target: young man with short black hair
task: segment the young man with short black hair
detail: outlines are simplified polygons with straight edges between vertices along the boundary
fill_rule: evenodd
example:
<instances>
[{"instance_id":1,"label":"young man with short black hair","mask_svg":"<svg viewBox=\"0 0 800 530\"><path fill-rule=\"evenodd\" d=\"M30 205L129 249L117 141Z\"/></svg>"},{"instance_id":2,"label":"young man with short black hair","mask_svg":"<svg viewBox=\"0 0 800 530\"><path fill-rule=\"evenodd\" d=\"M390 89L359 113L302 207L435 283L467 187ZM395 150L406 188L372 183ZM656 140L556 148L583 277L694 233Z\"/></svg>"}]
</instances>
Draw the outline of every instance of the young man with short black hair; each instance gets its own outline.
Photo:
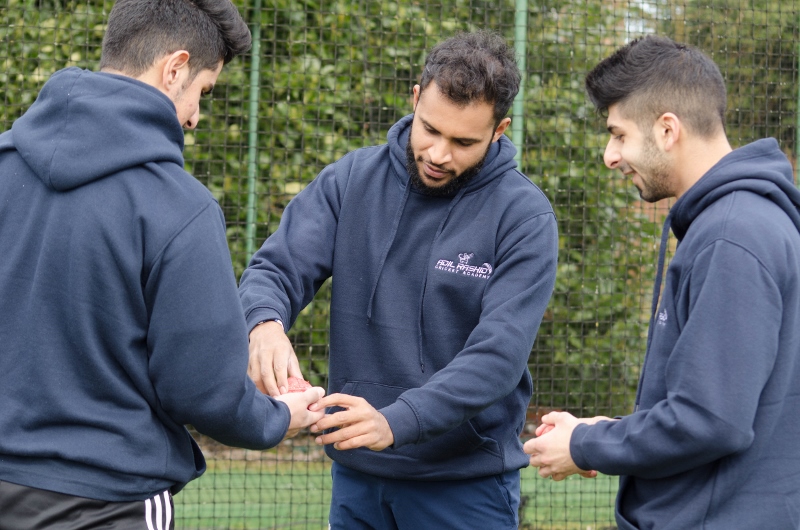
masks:
<instances>
[{"instance_id":1,"label":"young man with short black hair","mask_svg":"<svg viewBox=\"0 0 800 530\"><path fill-rule=\"evenodd\" d=\"M182 127L193 129L199 120L199 99L211 91L224 64L250 47L250 32L230 0L118 0L110 13L99 73L71 67L53 74L30 109L0 138L0 370L0 529L103 527L119 529L174 528L171 495L205 471L204 457L184 426L188 424L225 444L257 449L272 447L323 416L306 408L324 394L321 388L270 398L262 394L247 376L248 338L227 245L222 211L208 190L184 170Z\"/></svg>"},{"instance_id":2,"label":"young man with short black hair","mask_svg":"<svg viewBox=\"0 0 800 530\"><path fill-rule=\"evenodd\" d=\"M663 37L650 36L630 42L594 68L585 79L589 98L606 117L610 138L603 157L607 166L629 176L645 201L677 198L664 224L647 346L634 412L617 420L606 418L577 419L565 412L546 414L535 438L524 444L532 465L540 468L539 474L560 480L573 473L621 475L615 515L620 529L706 529L797 528L800 521L800 386L800 194L793 181L792 167L774 139L762 139L732 151L724 129L726 98L724 81L714 62L700 51ZM680 242L666 272L663 294L660 289L670 228Z\"/></svg>"}]
</instances>

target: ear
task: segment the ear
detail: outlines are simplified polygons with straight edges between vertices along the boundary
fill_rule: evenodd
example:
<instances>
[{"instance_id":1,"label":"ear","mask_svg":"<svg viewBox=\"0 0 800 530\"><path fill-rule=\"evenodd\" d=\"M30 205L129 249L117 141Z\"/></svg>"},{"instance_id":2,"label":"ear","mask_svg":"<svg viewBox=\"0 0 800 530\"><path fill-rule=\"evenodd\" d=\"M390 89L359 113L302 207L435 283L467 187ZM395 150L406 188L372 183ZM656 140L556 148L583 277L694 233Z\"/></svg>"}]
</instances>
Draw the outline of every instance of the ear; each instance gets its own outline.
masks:
<instances>
[{"instance_id":1,"label":"ear","mask_svg":"<svg viewBox=\"0 0 800 530\"><path fill-rule=\"evenodd\" d=\"M673 113L668 112L661 115L656 121L653 127L653 131L656 143L663 151L668 152L674 149L679 141L683 133L681 120Z\"/></svg>"},{"instance_id":2,"label":"ear","mask_svg":"<svg viewBox=\"0 0 800 530\"><path fill-rule=\"evenodd\" d=\"M168 95L172 95L184 87L190 76L189 60L190 56L189 52L185 50L178 50L164 57L161 62L160 72L163 89Z\"/></svg>"},{"instance_id":3,"label":"ear","mask_svg":"<svg viewBox=\"0 0 800 530\"><path fill-rule=\"evenodd\" d=\"M419 84L415 84L413 88L413 98L412 107L415 112L416 108L416 107L418 103L421 92L421 89Z\"/></svg>"},{"instance_id":4,"label":"ear","mask_svg":"<svg viewBox=\"0 0 800 530\"><path fill-rule=\"evenodd\" d=\"M511 123L511 117L506 117L501 121L495 130L492 139L492 143L497 142Z\"/></svg>"}]
</instances>

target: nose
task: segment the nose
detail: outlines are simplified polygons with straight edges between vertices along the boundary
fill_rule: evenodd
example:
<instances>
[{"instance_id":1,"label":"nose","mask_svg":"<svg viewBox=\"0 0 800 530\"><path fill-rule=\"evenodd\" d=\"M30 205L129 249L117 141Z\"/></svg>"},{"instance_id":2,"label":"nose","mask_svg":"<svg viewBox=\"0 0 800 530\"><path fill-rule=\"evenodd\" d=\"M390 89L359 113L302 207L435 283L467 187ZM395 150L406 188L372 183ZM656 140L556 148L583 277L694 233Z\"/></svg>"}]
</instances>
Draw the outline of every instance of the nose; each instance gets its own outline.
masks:
<instances>
[{"instance_id":1,"label":"nose","mask_svg":"<svg viewBox=\"0 0 800 530\"><path fill-rule=\"evenodd\" d=\"M615 143L613 138L611 138L608 143L605 150L604 155L604 162L607 167L611 169L616 169L619 165L621 161L621 157L620 152L618 148Z\"/></svg>"},{"instance_id":2,"label":"nose","mask_svg":"<svg viewBox=\"0 0 800 530\"><path fill-rule=\"evenodd\" d=\"M451 150L448 145L448 142L443 139L438 139L437 141L433 142L431 146L428 150L428 154L432 164L440 166L446 164L452 160L452 155Z\"/></svg>"},{"instance_id":3,"label":"nose","mask_svg":"<svg viewBox=\"0 0 800 530\"><path fill-rule=\"evenodd\" d=\"M183 125L184 130L185 129L191 130L195 129L198 124L199 120L199 108L195 110L195 111Z\"/></svg>"}]
</instances>

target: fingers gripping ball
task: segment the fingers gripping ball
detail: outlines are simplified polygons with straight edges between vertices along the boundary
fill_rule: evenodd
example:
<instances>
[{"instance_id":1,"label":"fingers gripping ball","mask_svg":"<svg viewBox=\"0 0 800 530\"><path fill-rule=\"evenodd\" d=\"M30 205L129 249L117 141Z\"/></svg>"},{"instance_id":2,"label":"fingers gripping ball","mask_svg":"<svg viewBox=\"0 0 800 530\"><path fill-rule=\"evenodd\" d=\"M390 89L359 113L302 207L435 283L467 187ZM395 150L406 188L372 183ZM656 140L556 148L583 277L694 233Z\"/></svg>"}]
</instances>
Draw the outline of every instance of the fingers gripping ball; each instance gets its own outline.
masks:
<instances>
[{"instance_id":1,"label":"fingers gripping ball","mask_svg":"<svg viewBox=\"0 0 800 530\"><path fill-rule=\"evenodd\" d=\"M290 376L287 381L288 392L303 392L308 389L312 387L311 383L301 378Z\"/></svg>"}]
</instances>

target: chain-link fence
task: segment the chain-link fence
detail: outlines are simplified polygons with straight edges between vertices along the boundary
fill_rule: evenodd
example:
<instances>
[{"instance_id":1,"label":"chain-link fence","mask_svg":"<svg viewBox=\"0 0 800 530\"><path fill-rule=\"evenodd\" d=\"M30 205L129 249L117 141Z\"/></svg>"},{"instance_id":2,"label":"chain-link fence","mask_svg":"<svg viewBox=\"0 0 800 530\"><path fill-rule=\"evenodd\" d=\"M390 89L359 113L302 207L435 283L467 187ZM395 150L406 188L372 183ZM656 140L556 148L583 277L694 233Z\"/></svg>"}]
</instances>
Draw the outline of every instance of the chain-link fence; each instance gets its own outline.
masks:
<instances>
[{"instance_id":1,"label":"chain-link fence","mask_svg":"<svg viewBox=\"0 0 800 530\"><path fill-rule=\"evenodd\" d=\"M204 104L199 128L186 134L186 167L215 194L225 213L234 269L239 277L252 253L278 225L284 206L327 165L354 148L383 143L390 124L411 111L410 97L428 48L457 31L484 28L494 29L516 45L525 80L508 135L521 149L521 168L548 196L556 209L561 237L557 286L528 363L536 383L524 437L530 437L541 413L561 408L579 415L616 415L630 412L644 345L661 218L669 205L642 205L632 184L604 167L605 121L596 115L582 92L585 72L620 45L642 34L657 33L700 47L717 62L729 86L728 133L734 148L764 136L776 137L790 160L797 161L800 42L800 2L796 0L516 0L422 0L397 2L385 0L239 0L235 2L253 29L254 48L225 68L211 98ZM176 497L177 528L326 528L330 487L329 462L309 435L302 435L263 453L227 448L197 435L209 462L208 472ZM112 1L0 0L0 129L5 130L27 109L50 74L68 65L96 69L106 17ZM532 469L523 470L521 528L586 529L612 528L616 478L572 479L559 483L541 480ZM326 386L329 288L326 284L289 333L308 379Z\"/></svg>"}]
</instances>

